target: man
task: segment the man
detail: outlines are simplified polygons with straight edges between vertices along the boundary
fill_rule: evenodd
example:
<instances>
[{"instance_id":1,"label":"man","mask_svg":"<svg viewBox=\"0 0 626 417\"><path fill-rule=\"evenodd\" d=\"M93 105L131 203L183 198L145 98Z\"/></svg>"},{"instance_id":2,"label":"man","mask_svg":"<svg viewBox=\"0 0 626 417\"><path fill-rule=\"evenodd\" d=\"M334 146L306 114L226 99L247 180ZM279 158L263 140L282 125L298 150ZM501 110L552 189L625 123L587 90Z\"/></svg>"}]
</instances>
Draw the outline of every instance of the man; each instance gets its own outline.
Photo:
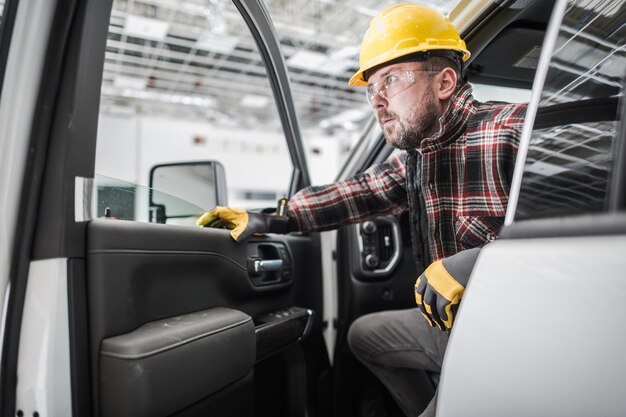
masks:
<instances>
[{"instance_id":1,"label":"man","mask_svg":"<svg viewBox=\"0 0 626 417\"><path fill-rule=\"evenodd\" d=\"M423 383L424 371L440 372L448 335L456 310L479 249L471 250L494 240L503 222L526 105L518 104L482 104L473 99L471 86L463 79L463 64L470 55L454 26L438 12L426 7L408 4L399 4L389 8L373 19L361 45L360 68L350 80L350 85L367 87L367 98L389 144L404 151L385 162L349 179L331 185L305 188L281 205L276 216L221 207L206 214L197 223L231 228L234 240L243 240L253 233L327 230L380 215L409 211L414 256L418 271L425 271L416 282L416 300L425 321L416 309L375 313L358 318L349 329L348 342L355 356L383 382L407 416L433 416L437 397L431 399L432 393L421 394L415 387Z\"/></svg>"}]
</instances>

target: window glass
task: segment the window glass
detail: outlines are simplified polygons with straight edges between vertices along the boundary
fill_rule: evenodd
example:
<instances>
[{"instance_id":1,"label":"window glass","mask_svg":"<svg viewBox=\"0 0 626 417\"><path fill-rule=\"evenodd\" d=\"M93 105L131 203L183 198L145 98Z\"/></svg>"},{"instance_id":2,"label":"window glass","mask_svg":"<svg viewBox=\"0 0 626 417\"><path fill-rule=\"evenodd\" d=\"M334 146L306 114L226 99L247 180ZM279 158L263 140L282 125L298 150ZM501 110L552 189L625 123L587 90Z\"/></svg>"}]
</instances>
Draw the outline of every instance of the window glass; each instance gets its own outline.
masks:
<instances>
[{"instance_id":1,"label":"window glass","mask_svg":"<svg viewBox=\"0 0 626 417\"><path fill-rule=\"evenodd\" d=\"M608 202L609 180L613 162L618 112L605 110L598 112L598 103L608 105L617 103L616 97L620 95L626 66L626 55L623 47L626 35L626 27L622 19L624 13L617 13L624 5L624 1L601 0L569 1L548 71L523 173L521 188L515 219L599 212L605 210ZM551 121L540 115L552 113Z\"/></svg>"},{"instance_id":2,"label":"window glass","mask_svg":"<svg viewBox=\"0 0 626 417\"><path fill-rule=\"evenodd\" d=\"M100 202L104 196L97 196L96 217L102 216L101 207L115 207L115 199L129 195L117 185L117 181L143 187L149 185L149 172L155 164L209 160L219 161L225 168L229 205L244 208L271 206L287 192L292 168L279 116L262 59L247 26L232 2L225 0L115 0L112 9L104 66L96 161L96 175L104 184L96 184L96 192L108 193L109 202ZM147 201L134 201L133 206L142 212L131 217L138 220L147 219ZM135 200L147 198L134 195Z\"/></svg>"},{"instance_id":3,"label":"window glass","mask_svg":"<svg viewBox=\"0 0 626 417\"><path fill-rule=\"evenodd\" d=\"M174 195L144 186L96 174L95 181L96 188L93 196L92 207L98 217L143 222L157 222L162 223L194 226L197 217L207 209L192 202L194 200L186 200Z\"/></svg>"}]
</instances>

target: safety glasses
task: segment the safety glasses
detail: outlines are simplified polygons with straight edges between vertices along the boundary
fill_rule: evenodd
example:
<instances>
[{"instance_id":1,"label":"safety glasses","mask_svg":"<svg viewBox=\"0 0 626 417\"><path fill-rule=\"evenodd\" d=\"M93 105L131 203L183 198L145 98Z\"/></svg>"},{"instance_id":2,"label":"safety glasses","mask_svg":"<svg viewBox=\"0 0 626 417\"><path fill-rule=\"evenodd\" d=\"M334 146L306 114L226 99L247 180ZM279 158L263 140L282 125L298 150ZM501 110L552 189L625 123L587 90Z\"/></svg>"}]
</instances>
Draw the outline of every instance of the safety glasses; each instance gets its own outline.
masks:
<instances>
[{"instance_id":1,"label":"safety glasses","mask_svg":"<svg viewBox=\"0 0 626 417\"><path fill-rule=\"evenodd\" d=\"M377 94L378 95L386 100L387 100L405 90L417 81L414 73L436 73L439 71L425 70L407 70L405 71L399 71L388 74L383 80L368 86L366 92L368 104L372 105L373 100Z\"/></svg>"}]
</instances>

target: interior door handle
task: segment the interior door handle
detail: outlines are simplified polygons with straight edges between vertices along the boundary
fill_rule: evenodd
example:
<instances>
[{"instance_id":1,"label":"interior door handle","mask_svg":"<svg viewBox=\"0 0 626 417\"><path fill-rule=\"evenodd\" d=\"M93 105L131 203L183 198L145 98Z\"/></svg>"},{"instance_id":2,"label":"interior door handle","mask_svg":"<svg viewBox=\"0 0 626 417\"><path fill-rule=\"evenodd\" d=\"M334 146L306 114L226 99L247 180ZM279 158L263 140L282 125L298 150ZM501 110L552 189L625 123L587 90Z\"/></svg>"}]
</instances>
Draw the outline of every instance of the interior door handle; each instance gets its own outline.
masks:
<instances>
[{"instance_id":1,"label":"interior door handle","mask_svg":"<svg viewBox=\"0 0 626 417\"><path fill-rule=\"evenodd\" d=\"M256 259L253 264L254 272L259 273L275 271L281 270L283 266L283 260L281 259L266 260Z\"/></svg>"}]
</instances>

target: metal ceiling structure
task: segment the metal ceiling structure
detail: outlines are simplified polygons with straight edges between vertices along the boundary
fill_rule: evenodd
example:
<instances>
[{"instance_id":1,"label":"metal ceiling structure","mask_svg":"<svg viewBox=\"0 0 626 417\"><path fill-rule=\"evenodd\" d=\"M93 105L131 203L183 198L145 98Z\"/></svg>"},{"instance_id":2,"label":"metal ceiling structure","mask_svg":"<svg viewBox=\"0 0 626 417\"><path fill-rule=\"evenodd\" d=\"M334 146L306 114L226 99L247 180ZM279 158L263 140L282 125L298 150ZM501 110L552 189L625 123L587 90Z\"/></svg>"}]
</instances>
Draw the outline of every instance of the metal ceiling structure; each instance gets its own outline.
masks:
<instances>
[{"instance_id":1,"label":"metal ceiling structure","mask_svg":"<svg viewBox=\"0 0 626 417\"><path fill-rule=\"evenodd\" d=\"M137 114L151 114L207 120L217 123L242 126L263 124L275 119L270 90L264 67L248 30L234 5L229 0L115 0L112 11L105 60L101 102L102 112L127 111ZM347 80L358 67L358 52L361 39L373 16L395 2L387 0L267 0L266 5L272 17L288 65L298 114L303 128L315 127L324 121L355 108L367 110L362 90L348 87ZM447 13L457 1L440 0L425 2Z\"/></svg>"}]
</instances>

